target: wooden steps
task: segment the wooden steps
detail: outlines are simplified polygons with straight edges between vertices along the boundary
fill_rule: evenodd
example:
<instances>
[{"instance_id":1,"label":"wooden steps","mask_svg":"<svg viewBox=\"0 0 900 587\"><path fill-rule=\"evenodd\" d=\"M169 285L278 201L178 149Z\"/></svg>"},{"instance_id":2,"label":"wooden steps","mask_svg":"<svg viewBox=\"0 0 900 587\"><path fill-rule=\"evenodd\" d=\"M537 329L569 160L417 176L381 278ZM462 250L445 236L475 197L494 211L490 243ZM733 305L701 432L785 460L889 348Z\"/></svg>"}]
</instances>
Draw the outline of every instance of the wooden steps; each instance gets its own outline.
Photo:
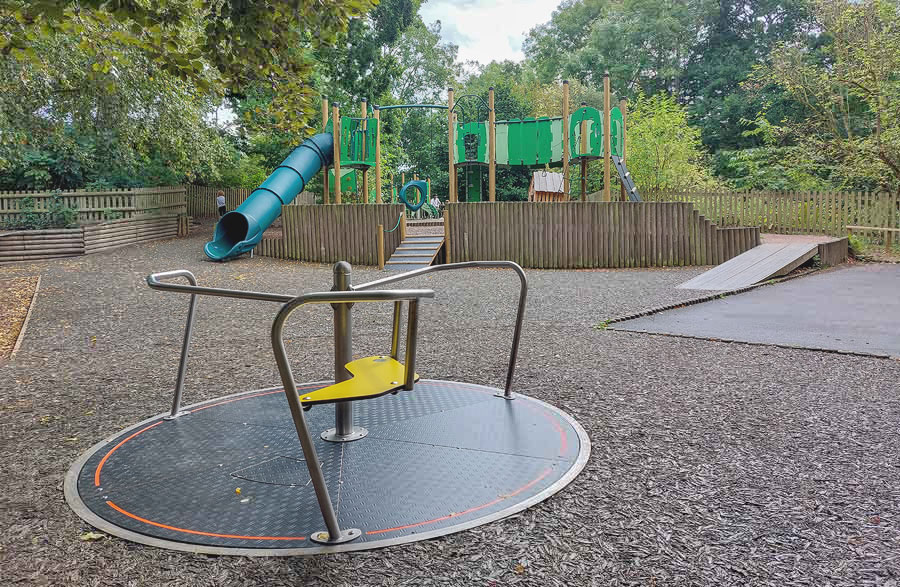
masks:
<instances>
[{"instance_id":1,"label":"wooden steps","mask_svg":"<svg viewBox=\"0 0 900 587\"><path fill-rule=\"evenodd\" d=\"M427 234L407 235L384 266L386 270L406 271L430 266L440 251L444 243L444 234Z\"/></svg>"}]
</instances>

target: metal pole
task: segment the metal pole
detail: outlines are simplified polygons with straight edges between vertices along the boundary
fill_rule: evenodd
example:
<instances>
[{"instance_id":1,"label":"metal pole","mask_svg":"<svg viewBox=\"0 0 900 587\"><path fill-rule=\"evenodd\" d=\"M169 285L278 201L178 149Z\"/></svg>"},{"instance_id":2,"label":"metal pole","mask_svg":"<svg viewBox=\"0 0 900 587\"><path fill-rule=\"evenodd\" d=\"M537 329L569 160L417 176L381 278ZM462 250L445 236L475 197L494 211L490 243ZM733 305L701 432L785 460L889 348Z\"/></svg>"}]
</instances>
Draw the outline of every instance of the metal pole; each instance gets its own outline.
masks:
<instances>
[{"instance_id":1,"label":"metal pole","mask_svg":"<svg viewBox=\"0 0 900 587\"><path fill-rule=\"evenodd\" d=\"M399 339L400 321L402 310L402 302L399 301L394 303L394 309L392 327L391 352L391 356L394 360L398 360L399 354Z\"/></svg>"},{"instance_id":2,"label":"metal pole","mask_svg":"<svg viewBox=\"0 0 900 587\"><path fill-rule=\"evenodd\" d=\"M283 324L290 312L289 305L284 305L273 323L271 335L277 365L280 373L292 416L318 502L328 532L313 532L310 537L314 542L339 543L355 539L361 535L360 529L350 529L341 531L333 505L332 505L320 461L307 425L298 394L295 381L288 361L282 338Z\"/></svg>"},{"instance_id":3,"label":"metal pole","mask_svg":"<svg viewBox=\"0 0 900 587\"><path fill-rule=\"evenodd\" d=\"M417 300L410 300L408 308L408 314L405 361L406 377L404 387L405 390L412 390L414 386L415 374L415 358L417 346L418 314L418 304Z\"/></svg>"},{"instance_id":4,"label":"metal pole","mask_svg":"<svg viewBox=\"0 0 900 587\"><path fill-rule=\"evenodd\" d=\"M332 304L334 312L334 361L335 383L345 381L352 377L344 366L352 360L352 325L351 312L352 304ZM325 440L335 442L346 442L355 440L365 437L369 432L363 427L354 427L352 401L335 402L335 428L322 432L321 437ZM332 291L348 291L352 289L351 284L352 267L349 263L342 261L335 264L333 270L334 281Z\"/></svg>"},{"instance_id":5,"label":"metal pole","mask_svg":"<svg viewBox=\"0 0 900 587\"><path fill-rule=\"evenodd\" d=\"M172 405L171 411L169 416L164 417L165 420L170 420L189 413L190 412L181 410L181 403L186 372L190 342L192 334L197 302L197 294L192 294L191 296L184 334ZM195 276L187 270L175 272L178 276L182 276L186 278L192 286L196 286L197 282Z\"/></svg>"}]
</instances>

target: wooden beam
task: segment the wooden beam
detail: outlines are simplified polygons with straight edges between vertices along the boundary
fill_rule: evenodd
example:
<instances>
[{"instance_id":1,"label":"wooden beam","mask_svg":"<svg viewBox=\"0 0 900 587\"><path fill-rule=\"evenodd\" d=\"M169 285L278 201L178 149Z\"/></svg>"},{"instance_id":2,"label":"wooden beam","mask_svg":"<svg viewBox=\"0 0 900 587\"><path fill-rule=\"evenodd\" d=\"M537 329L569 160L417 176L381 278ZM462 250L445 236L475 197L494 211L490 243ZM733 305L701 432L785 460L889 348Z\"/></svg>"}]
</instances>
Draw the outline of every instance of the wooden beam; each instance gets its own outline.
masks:
<instances>
[{"instance_id":1,"label":"wooden beam","mask_svg":"<svg viewBox=\"0 0 900 587\"><path fill-rule=\"evenodd\" d=\"M611 118L610 95L610 85L609 72L605 71L603 80L604 90L604 112L602 141L604 154L604 180L603 197L604 201L611 201L611 141L610 122Z\"/></svg>"},{"instance_id":2,"label":"wooden beam","mask_svg":"<svg viewBox=\"0 0 900 587\"><path fill-rule=\"evenodd\" d=\"M496 202L496 143L496 120L494 106L494 88L490 86L489 91L489 122L488 120L489 132L488 136L489 146L488 154L489 160L489 202Z\"/></svg>"},{"instance_id":3,"label":"wooden beam","mask_svg":"<svg viewBox=\"0 0 900 587\"><path fill-rule=\"evenodd\" d=\"M562 113L563 119L562 123L563 133L563 165L562 170L564 178L564 191L566 199L569 199L570 189L569 166L570 153L569 144L569 119L570 115L569 96L569 84L568 80L563 80L563 96Z\"/></svg>"},{"instance_id":4,"label":"wooden beam","mask_svg":"<svg viewBox=\"0 0 900 587\"><path fill-rule=\"evenodd\" d=\"M622 146L621 161L624 166L626 161L627 137L626 131L627 123L627 99L623 98L619 100L619 106L622 116ZM628 201L628 196L625 185L621 184L620 188L622 201Z\"/></svg>"},{"instance_id":5,"label":"wooden beam","mask_svg":"<svg viewBox=\"0 0 900 587\"><path fill-rule=\"evenodd\" d=\"M361 101L361 127L363 132L362 151L363 160L367 159L368 154L366 151L367 144L365 131L367 130L367 99L363 98ZM368 187L368 168L362 168L362 194L361 203L368 203L369 192Z\"/></svg>"},{"instance_id":6,"label":"wooden beam","mask_svg":"<svg viewBox=\"0 0 900 587\"><path fill-rule=\"evenodd\" d=\"M322 203L327 205L329 198L328 166L323 169L323 198ZM329 120L328 103L328 98L322 98L322 132L326 132L328 120Z\"/></svg>"},{"instance_id":7,"label":"wooden beam","mask_svg":"<svg viewBox=\"0 0 900 587\"><path fill-rule=\"evenodd\" d=\"M454 92L452 88L448 88L448 140L449 166L448 170L449 174L449 202L457 202L457 193L454 158L454 118L453 114L454 100Z\"/></svg>"},{"instance_id":8,"label":"wooden beam","mask_svg":"<svg viewBox=\"0 0 900 587\"><path fill-rule=\"evenodd\" d=\"M341 128L340 121L339 104L334 102L332 111L333 131L333 158L334 180L334 204L341 204L341 188L340 159L340 132Z\"/></svg>"},{"instance_id":9,"label":"wooden beam","mask_svg":"<svg viewBox=\"0 0 900 587\"><path fill-rule=\"evenodd\" d=\"M382 199L382 180L381 157L381 151L380 140L381 136L380 113L378 106L374 106L374 116L377 125L376 134L376 161L375 172L376 192L375 203L381 203Z\"/></svg>"}]
</instances>

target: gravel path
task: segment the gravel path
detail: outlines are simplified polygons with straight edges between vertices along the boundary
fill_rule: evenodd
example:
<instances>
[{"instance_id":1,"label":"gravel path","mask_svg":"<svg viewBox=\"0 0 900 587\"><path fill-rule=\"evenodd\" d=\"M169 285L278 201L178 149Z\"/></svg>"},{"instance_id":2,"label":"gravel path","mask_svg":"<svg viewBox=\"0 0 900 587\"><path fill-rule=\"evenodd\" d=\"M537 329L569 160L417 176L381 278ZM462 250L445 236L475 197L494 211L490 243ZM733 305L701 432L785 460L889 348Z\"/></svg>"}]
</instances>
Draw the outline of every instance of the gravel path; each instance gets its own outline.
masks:
<instances>
[{"instance_id":1,"label":"gravel path","mask_svg":"<svg viewBox=\"0 0 900 587\"><path fill-rule=\"evenodd\" d=\"M897 585L900 573L900 363L888 360L600 330L593 325L615 316L689 299L697 293L673 288L704 269L529 272L531 290L516 389L566 409L586 427L595 447L586 470L559 495L512 518L440 539L376 551L311 558L252 559L185 555L136 545L118 539L78 540L89 529L64 503L61 481L72 460L96 441L143 418L168 409L188 298L149 290L142 280L151 271L185 268L195 271L201 284L292 293L330 288L331 267L257 258L216 265L203 260L200 231L190 238L128 248L93 256L0 268L0 279L42 274L41 291L22 347L15 359L0 364L0 435L8 477L0 497L0 566L5 584L42 585L742 585ZM501 385L515 307L517 279L498 270L474 270L420 278L409 286L434 287L439 296L424 309L419 372L428 377ZM267 338L275 306L257 302L202 299L186 389L186 403L272 384L278 380ZM330 377L330 320L325 309L315 307L292 321L287 333L298 379ZM389 308L359 305L354 310L357 353L383 352L388 344ZM353 276L358 284L381 273L362 267Z\"/></svg>"}]
</instances>

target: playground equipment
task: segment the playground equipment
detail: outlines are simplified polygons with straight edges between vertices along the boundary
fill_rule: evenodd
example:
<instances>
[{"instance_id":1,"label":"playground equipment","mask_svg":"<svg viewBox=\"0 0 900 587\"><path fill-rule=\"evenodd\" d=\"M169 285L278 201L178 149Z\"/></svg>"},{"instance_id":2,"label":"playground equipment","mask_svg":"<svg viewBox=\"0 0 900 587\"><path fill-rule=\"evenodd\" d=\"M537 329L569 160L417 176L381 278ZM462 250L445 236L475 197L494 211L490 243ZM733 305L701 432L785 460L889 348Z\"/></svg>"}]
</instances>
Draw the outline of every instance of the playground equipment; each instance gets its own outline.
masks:
<instances>
[{"instance_id":1,"label":"playground equipment","mask_svg":"<svg viewBox=\"0 0 900 587\"><path fill-rule=\"evenodd\" d=\"M213 260L225 260L249 251L261 240L263 233L281 213L281 207L293 201L316 172L330 164L333 150L333 136L329 133L323 133L311 137L294 150L264 182L234 211L226 213L217 223L213 240L207 243L204 248L206 255Z\"/></svg>"},{"instance_id":2,"label":"playground equipment","mask_svg":"<svg viewBox=\"0 0 900 587\"><path fill-rule=\"evenodd\" d=\"M563 116L495 121L494 89L490 87L487 104L479 96L465 95L454 101L453 89L448 90L448 105L412 104L371 107L362 99L359 118L340 116L339 104L333 104L330 120L327 99L322 104L323 132L302 143L238 209L225 215L217 224L214 238L203 250L213 260L226 260L250 251L261 240L263 232L281 214L281 207L293 201L315 173L332 165L324 179L323 203L329 203L329 183L333 188L333 203L342 203L342 192L349 187L362 194L360 202L379 202L382 194L380 119L382 110L422 108L448 110L449 202L458 201L457 172L463 168L465 180L464 191L466 201L481 201L484 183L483 174L487 169L488 201L496 201L496 165L536 168L562 167L565 198L570 197L569 166L572 161L581 164L581 200L587 197L586 174L587 162L594 159L604 159L606 178L610 178L612 164L620 179L623 200L640 201L639 195L625 163L625 103L619 108L610 108L609 74L604 77L604 112L585 105L569 113L569 82L563 82ZM431 185L423 188L421 182L403 183L399 197L412 212L426 206L434 217L439 213L427 204ZM374 167L376 188L370 192L367 172ZM414 202L406 195L411 188L419 191L419 199ZM605 181L604 200L611 201L610 182ZM357 172L361 173L361 189L356 178Z\"/></svg>"},{"instance_id":3,"label":"playground equipment","mask_svg":"<svg viewBox=\"0 0 900 587\"><path fill-rule=\"evenodd\" d=\"M573 480L585 466L591 447L583 428L560 409L511 391L524 314L528 283L521 267L505 260L433 266L354 286L349 263L335 264L333 291L294 295L202 287L188 270L151 274L146 280L152 289L191 295L171 410L139 423L93 446L72 465L64 481L67 502L82 519L112 535L157 547L214 554L265 555L307 554L372 548L425 539L477 526L513 514L549 497ZM419 305L436 294L432 289L378 289L428 273L475 267L511 268L520 279L520 292L504 390L461 382L418 379ZM182 407L183 385L199 295L281 303L271 329L271 342L283 386L241 393ZM286 322L301 305L331 305L334 329L334 381L297 384L283 338ZM392 303L393 311L389 353L353 360L352 307L362 303ZM405 353L400 363L401 320L406 306ZM325 403L334 403L334 426L314 435L329 423ZM171 283L181 277L189 284Z\"/></svg>"}]
</instances>

